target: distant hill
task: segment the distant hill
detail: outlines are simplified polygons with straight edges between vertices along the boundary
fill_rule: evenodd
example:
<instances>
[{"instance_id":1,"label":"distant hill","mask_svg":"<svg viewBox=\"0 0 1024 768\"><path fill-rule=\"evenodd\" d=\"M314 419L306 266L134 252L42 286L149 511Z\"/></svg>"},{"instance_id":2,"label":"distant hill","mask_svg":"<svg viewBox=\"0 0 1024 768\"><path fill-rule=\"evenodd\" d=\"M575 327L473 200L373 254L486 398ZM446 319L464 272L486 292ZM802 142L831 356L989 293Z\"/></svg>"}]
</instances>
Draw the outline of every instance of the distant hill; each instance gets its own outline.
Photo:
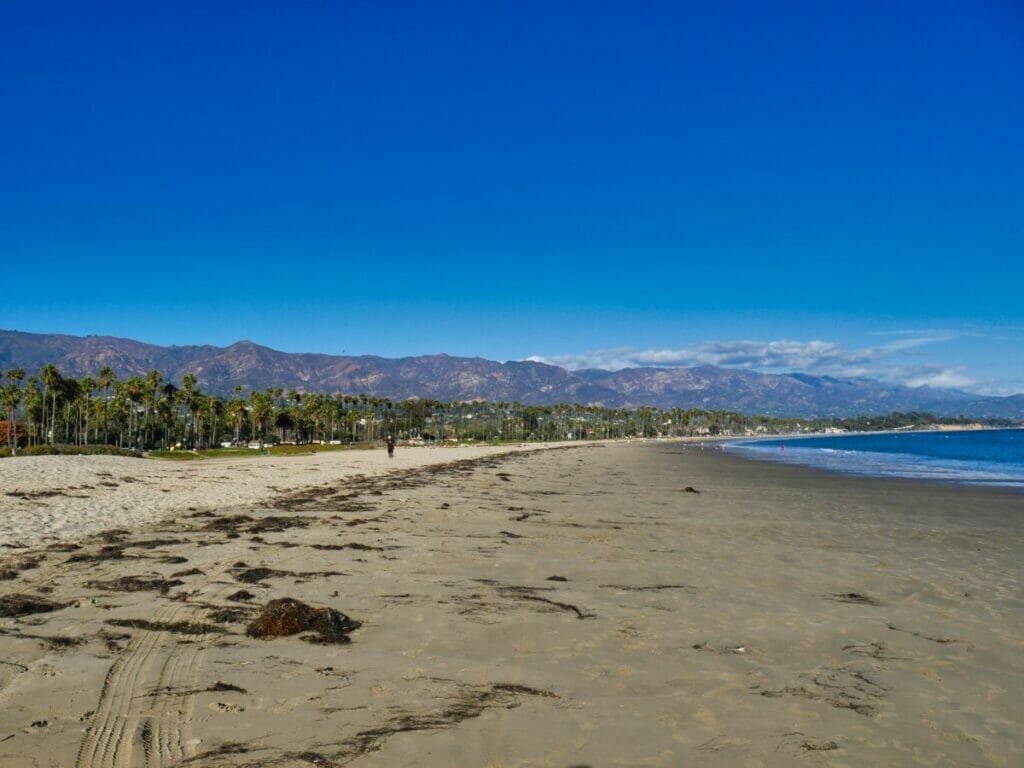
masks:
<instances>
[{"instance_id":1,"label":"distant hill","mask_svg":"<svg viewBox=\"0 0 1024 768\"><path fill-rule=\"evenodd\" d=\"M243 340L225 348L210 346L158 346L120 338L96 336L85 337L0 331L0 369L22 367L32 376L46 363L53 363L67 376L93 375L106 364L122 379L156 370L177 383L186 372L195 373L203 390L228 396L238 384L247 390L274 387L304 391L362 393L399 400L414 397L450 401L479 399L537 404L576 402L613 407L695 407L782 416L854 416L918 410L943 415L1024 418L1024 394L994 399L956 390L904 387L867 379L842 379L797 373L780 375L706 366L687 368L635 368L616 371L593 370L569 371L557 366L527 361L501 363L480 358L460 358L441 354L393 359L373 356L337 356L309 353L284 353Z\"/></svg>"}]
</instances>

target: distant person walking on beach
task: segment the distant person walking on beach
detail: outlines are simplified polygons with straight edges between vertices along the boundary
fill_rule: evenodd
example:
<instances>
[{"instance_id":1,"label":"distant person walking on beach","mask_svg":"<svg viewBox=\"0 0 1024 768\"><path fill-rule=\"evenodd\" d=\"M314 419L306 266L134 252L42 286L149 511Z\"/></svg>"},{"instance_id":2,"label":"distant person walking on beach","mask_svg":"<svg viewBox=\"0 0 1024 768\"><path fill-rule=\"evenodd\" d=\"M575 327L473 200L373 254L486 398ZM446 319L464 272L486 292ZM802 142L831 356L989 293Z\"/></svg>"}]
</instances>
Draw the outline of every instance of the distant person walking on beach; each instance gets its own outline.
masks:
<instances>
[{"instance_id":1,"label":"distant person walking on beach","mask_svg":"<svg viewBox=\"0 0 1024 768\"><path fill-rule=\"evenodd\" d=\"M388 435L386 443L388 456L390 458L394 458L395 439L392 435Z\"/></svg>"}]
</instances>

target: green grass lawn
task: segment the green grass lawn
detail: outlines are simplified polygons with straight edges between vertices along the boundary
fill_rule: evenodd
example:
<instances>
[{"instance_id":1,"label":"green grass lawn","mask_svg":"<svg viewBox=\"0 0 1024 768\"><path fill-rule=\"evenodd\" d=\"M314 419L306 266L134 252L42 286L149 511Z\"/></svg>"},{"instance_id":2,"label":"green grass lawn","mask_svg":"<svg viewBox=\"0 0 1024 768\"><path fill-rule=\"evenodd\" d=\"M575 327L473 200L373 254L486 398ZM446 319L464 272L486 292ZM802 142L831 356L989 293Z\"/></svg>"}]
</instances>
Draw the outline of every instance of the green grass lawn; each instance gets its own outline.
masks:
<instances>
[{"instance_id":1,"label":"green grass lawn","mask_svg":"<svg viewBox=\"0 0 1024 768\"><path fill-rule=\"evenodd\" d=\"M181 461L226 458L257 458L261 456L260 452L254 448L220 448L198 451L179 450L169 451L151 451L146 455L151 458ZM310 444L306 445L285 445L267 446L265 455L278 456L292 456L343 450L358 450L378 448L380 446L362 445L355 446L341 445L325 445Z\"/></svg>"}]
</instances>

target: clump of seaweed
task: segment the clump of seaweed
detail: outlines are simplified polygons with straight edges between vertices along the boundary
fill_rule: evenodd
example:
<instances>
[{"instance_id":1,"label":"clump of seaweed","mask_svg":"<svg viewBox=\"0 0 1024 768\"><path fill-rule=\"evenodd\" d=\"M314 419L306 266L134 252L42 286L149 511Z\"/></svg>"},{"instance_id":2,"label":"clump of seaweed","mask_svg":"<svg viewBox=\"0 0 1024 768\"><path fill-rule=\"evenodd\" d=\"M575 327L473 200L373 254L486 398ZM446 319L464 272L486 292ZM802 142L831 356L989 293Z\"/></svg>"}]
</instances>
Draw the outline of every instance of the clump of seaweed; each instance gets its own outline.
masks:
<instances>
[{"instance_id":1,"label":"clump of seaweed","mask_svg":"<svg viewBox=\"0 0 1024 768\"><path fill-rule=\"evenodd\" d=\"M211 621L219 623L236 623L251 619L256 609L248 607L220 607L208 611L207 616Z\"/></svg>"},{"instance_id":2,"label":"clump of seaweed","mask_svg":"<svg viewBox=\"0 0 1024 768\"><path fill-rule=\"evenodd\" d=\"M235 575L236 579L244 583L254 584L263 580L269 577L293 575L288 572L276 570L264 567L255 567L253 568L248 568Z\"/></svg>"},{"instance_id":3,"label":"clump of seaweed","mask_svg":"<svg viewBox=\"0 0 1024 768\"><path fill-rule=\"evenodd\" d=\"M98 552L88 553L81 553L73 555L65 561L66 563L91 562L99 562L111 560L120 560L126 558L123 549L123 545L117 544L110 544L102 547Z\"/></svg>"},{"instance_id":4,"label":"clump of seaweed","mask_svg":"<svg viewBox=\"0 0 1024 768\"><path fill-rule=\"evenodd\" d=\"M141 619L111 619L106 621L107 625L136 629L194 635L222 633L223 629L214 625L197 622L168 622L152 621Z\"/></svg>"},{"instance_id":5,"label":"clump of seaweed","mask_svg":"<svg viewBox=\"0 0 1024 768\"><path fill-rule=\"evenodd\" d=\"M310 517L296 516L267 516L253 523L249 528L249 532L253 533L274 532L282 532L288 528L297 527L304 528L309 526L313 522L314 518Z\"/></svg>"},{"instance_id":6,"label":"clump of seaweed","mask_svg":"<svg viewBox=\"0 0 1024 768\"><path fill-rule=\"evenodd\" d=\"M125 543L125 546L139 548L150 549L179 544L183 543L181 539L167 538L158 538L154 539Z\"/></svg>"},{"instance_id":7,"label":"clump of seaweed","mask_svg":"<svg viewBox=\"0 0 1024 768\"><path fill-rule=\"evenodd\" d=\"M835 593L824 595L825 599L831 600L844 603L877 606L883 605L876 599L863 594L852 592L847 593Z\"/></svg>"},{"instance_id":8,"label":"clump of seaweed","mask_svg":"<svg viewBox=\"0 0 1024 768\"><path fill-rule=\"evenodd\" d=\"M384 547L369 545L358 542L351 542L343 544L314 544L310 545L312 548L320 550L339 550L350 549L360 551L384 551Z\"/></svg>"},{"instance_id":9,"label":"clump of seaweed","mask_svg":"<svg viewBox=\"0 0 1024 768\"><path fill-rule=\"evenodd\" d=\"M0 596L0 617L17 617L26 615L51 612L66 607L65 603L59 603L42 598L19 593Z\"/></svg>"},{"instance_id":10,"label":"clump of seaweed","mask_svg":"<svg viewBox=\"0 0 1024 768\"><path fill-rule=\"evenodd\" d=\"M218 517L212 520L203 527L203 530L216 531L232 531L245 525L245 524L253 522L253 518L247 515L234 515L232 516Z\"/></svg>"},{"instance_id":11,"label":"clump of seaweed","mask_svg":"<svg viewBox=\"0 0 1024 768\"><path fill-rule=\"evenodd\" d=\"M158 577L148 578L137 576L127 576L107 581L89 581L84 586L109 591L131 592L144 591L155 591L165 594L173 587L181 585L185 583L177 579L169 580Z\"/></svg>"},{"instance_id":12,"label":"clump of seaweed","mask_svg":"<svg viewBox=\"0 0 1024 768\"><path fill-rule=\"evenodd\" d=\"M349 634L360 627L361 623L331 608L315 608L292 598L280 598L268 602L254 621L249 624L246 634L251 637L267 639L307 632L301 639L316 643L350 643Z\"/></svg>"},{"instance_id":13,"label":"clump of seaweed","mask_svg":"<svg viewBox=\"0 0 1024 768\"><path fill-rule=\"evenodd\" d=\"M43 554L35 557L27 557L15 562L9 562L0 567L0 580L12 580L17 578L19 572L38 568L39 564L45 557Z\"/></svg>"}]
</instances>

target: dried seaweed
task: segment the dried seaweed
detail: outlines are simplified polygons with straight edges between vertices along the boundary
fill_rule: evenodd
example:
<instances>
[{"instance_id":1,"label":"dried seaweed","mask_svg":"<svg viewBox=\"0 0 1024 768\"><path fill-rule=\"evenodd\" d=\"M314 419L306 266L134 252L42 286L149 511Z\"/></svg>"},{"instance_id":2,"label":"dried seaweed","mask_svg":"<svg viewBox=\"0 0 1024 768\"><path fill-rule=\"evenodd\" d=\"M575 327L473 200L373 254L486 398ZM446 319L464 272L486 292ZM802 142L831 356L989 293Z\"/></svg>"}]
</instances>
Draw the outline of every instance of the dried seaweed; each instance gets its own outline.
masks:
<instances>
[{"instance_id":1,"label":"dried seaweed","mask_svg":"<svg viewBox=\"0 0 1024 768\"><path fill-rule=\"evenodd\" d=\"M0 617L17 617L26 615L51 612L66 607L66 603L59 603L42 598L19 593L0 596Z\"/></svg>"},{"instance_id":2,"label":"dried seaweed","mask_svg":"<svg viewBox=\"0 0 1024 768\"><path fill-rule=\"evenodd\" d=\"M112 619L105 621L108 625L127 628L192 635L222 633L225 631L220 627L204 623L183 621L179 622L168 622L152 621L141 619Z\"/></svg>"},{"instance_id":3,"label":"dried seaweed","mask_svg":"<svg viewBox=\"0 0 1024 768\"><path fill-rule=\"evenodd\" d=\"M108 591L130 592L145 591L156 591L164 595L173 587L181 585L185 582L175 579L169 580L158 577L149 578L137 576L126 576L106 581L94 581L86 582L85 586Z\"/></svg>"},{"instance_id":4,"label":"dried seaweed","mask_svg":"<svg viewBox=\"0 0 1024 768\"><path fill-rule=\"evenodd\" d=\"M349 634L360 627L361 623L331 608L314 608L292 598L280 598L268 602L254 621L249 624L246 634L251 637L266 639L293 635L303 632L313 633L301 638L310 642L323 643L350 643Z\"/></svg>"},{"instance_id":5,"label":"dried seaweed","mask_svg":"<svg viewBox=\"0 0 1024 768\"><path fill-rule=\"evenodd\" d=\"M876 606L882 606L881 602L873 598L859 593L850 592L848 593L832 593L822 596L826 599L838 602L853 604Z\"/></svg>"},{"instance_id":6,"label":"dried seaweed","mask_svg":"<svg viewBox=\"0 0 1024 768\"><path fill-rule=\"evenodd\" d=\"M80 553L72 556L65 561L66 564L84 562L99 562L125 559L125 555L123 550L123 546L119 544L111 544L102 547L99 551L91 553Z\"/></svg>"}]
</instances>

